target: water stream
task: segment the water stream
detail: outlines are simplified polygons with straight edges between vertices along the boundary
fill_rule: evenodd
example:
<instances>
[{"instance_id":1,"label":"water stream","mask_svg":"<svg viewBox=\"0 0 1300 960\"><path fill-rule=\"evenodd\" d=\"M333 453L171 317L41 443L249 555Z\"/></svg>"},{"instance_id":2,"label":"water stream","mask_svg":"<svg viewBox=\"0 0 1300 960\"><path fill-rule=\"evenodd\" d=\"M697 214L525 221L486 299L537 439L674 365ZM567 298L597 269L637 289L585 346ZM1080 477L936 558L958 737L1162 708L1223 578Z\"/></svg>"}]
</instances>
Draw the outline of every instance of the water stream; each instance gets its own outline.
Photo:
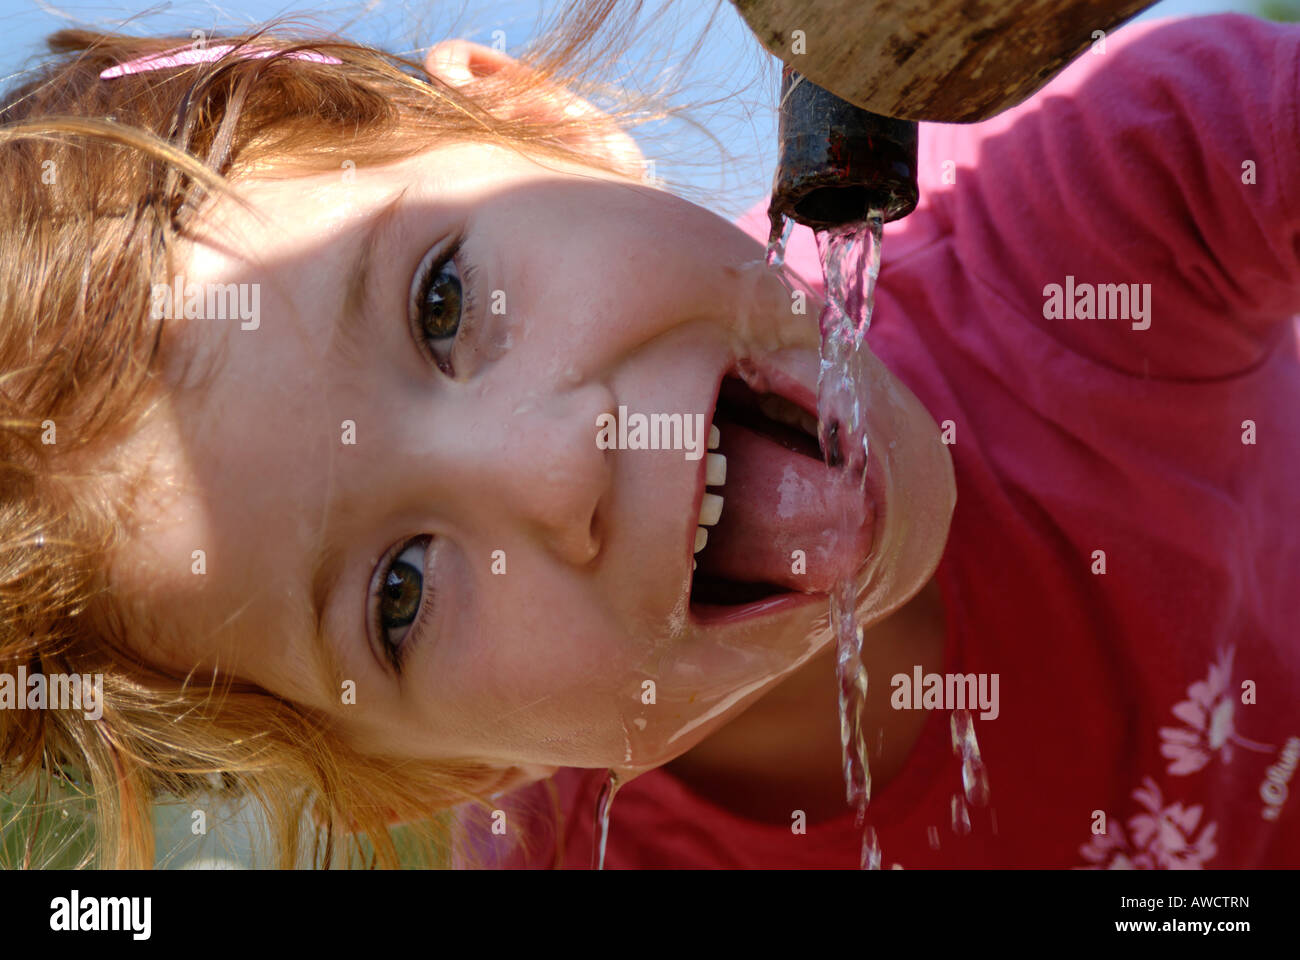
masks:
<instances>
[{"instance_id":1,"label":"water stream","mask_svg":"<svg viewBox=\"0 0 1300 960\"><path fill-rule=\"evenodd\" d=\"M620 784L618 774L611 769L598 795L595 810L595 835L593 839L592 870L603 870L608 837L610 809Z\"/></svg>"},{"instance_id":2,"label":"water stream","mask_svg":"<svg viewBox=\"0 0 1300 960\"><path fill-rule=\"evenodd\" d=\"M839 467L839 482L856 486L857 496L844 498L845 510L840 522L846 533L858 529L865 520L865 487L869 450L864 404L869 391L864 345L874 306L875 287L880 268L884 212L871 209L865 221L815 234L825 279L826 295L820 318L821 356L818 389L819 439L828 466ZM856 812L856 826L863 830L871 789L867 736L862 721L869 681L862 660L863 631L856 618L857 585L853 576L840 579L830 593L830 619L835 638L842 753L847 802ZM791 228L788 218L774 218L768 249L767 263L780 267ZM882 856L874 830L864 829L859 865L864 869L879 869Z\"/></svg>"},{"instance_id":3,"label":"water stream","mask_svg":"<svg viewBox=\"0 0 1300 960\"><path fill-rule=\"evenodd\" d=\"M953 711L950 717L950 723L953 751L960 757L962 793L952 795L952 829L955 834L962 836L970 832L970 807L981 808L990 804L990 786L987 772L982 760L970 710L959 709Z\"/></svg>"},{"instance_id":4,"label":"water stream","mask_svg":"<svg viewBox=\"0 0 1300 960\"><path fill-rule=\"evenodd\" d=\"M816 238L825 276L826 300L820 319L822 345L818 392L819 438L828 466L843 466L841 481L858 487L858 496L844 500L857 506L856 513L846 506L841 528L847 531L856 530L864 521L865 484L869 447L863 403L869 391L862 353L874 306L875 284L880 271L883 213L873 209L865 222L843 230L818 232ZM869 681L862 659L863 630L856 617L857 585L852 575L840 580L831 592L831 619L836 641L836 662L843 765L848 803L856 812L856 827L863 829L871 788L867 738L862 722ZM860 858L861 869L879 869L881 853L873 830L863 834Z\"/></svg>"}]
</instances>

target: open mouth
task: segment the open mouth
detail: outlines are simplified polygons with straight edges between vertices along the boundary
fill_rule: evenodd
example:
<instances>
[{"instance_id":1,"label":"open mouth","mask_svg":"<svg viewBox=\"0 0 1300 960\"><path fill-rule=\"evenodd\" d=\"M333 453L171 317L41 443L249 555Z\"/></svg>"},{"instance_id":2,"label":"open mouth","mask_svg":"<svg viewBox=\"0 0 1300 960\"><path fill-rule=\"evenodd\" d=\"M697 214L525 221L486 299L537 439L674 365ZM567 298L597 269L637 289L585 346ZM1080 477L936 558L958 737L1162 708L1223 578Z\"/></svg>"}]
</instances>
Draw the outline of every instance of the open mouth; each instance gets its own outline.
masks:
<instances>
[{"instance_id":1,"label":"open mouth","mask_svg":"<svg viewBox=\"0 0 1300 960\"><path fill-rule=\"evenodd\" d=\"M809 531L824 524L822 505L808 491L825 485L826 467L818 441L816 415L788 399L773 393L759 393L736 376L728 375L721 380L705 464L705 482L694 543L695 559L690 591L691 614L701 620L731 619L773 609L781 598L797 599L822 590L816 579L806 576L806 557L816 549L818 536ZM788 524L804 513L803 523ZM799 552L805 556L801 570Z\"/></svg>"}]
</instances>

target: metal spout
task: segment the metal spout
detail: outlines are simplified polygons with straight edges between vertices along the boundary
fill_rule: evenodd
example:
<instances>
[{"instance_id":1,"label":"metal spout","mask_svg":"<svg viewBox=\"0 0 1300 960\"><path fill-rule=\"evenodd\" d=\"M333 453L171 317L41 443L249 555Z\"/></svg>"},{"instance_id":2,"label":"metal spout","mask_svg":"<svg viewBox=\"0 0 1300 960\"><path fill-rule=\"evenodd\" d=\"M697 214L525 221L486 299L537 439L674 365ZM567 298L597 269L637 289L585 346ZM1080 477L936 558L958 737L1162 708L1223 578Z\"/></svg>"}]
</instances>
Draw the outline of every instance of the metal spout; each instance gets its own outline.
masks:
<instances>
[{"instance_id":1,"label":"metal spout","mask_svg":"<svg viewBox=\"0 0 1300 960\"><path fill-rule=\"evenodd\" d=\"M912 211L917 203L917 124L913 121L894 119L865 111L813 83L787 66L783 71L779 123L779 155L769 214L775 225L782 214L813 229L826 229L866 219L869 209L883 210L885 222L899 219Z\"/></svg>"}]
</instances>

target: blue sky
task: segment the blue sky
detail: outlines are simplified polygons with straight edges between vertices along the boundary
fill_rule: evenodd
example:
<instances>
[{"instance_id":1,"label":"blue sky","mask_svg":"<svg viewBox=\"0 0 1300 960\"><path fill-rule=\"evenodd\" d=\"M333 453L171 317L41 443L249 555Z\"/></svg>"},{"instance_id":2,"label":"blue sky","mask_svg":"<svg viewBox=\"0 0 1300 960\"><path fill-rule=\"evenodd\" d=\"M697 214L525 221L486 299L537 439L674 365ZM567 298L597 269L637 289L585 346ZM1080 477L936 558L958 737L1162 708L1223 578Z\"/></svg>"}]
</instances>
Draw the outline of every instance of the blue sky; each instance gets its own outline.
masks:
<instances>
[{"instance_id":1,"label":"blue sky","mask_svg":"<svg viewBox=\"0 0 1300 960\"><path fill-rule=\"evenodd\" d=\"M56 0L0 0L0 66L7 77L40 49L43 36L64 26L86 26L144 33L165 32L187 34L193 29L232 29L285 13L312 10L322 24L335 28L352 21L345 33L353 38L405 53L447 36L462 36L491 44L494 30L504 30L507 51L521 48L536 31L540 13L554 6L554 0L366 0L344 3L312 3L305 0L193 0L61 2ZM683 124L666 125L644 135L643 149L656 160L656 173L672 184L688 184L697 192L692 197L731 217L766 195L775 161L774 61L760 47L728 4L706 37L681 96L687 102L722 101L693 110L691 116L725 144L733 159L726 163L708 137ZM672 17L654 25L653 47L641 46L632 51L632 62L645 64L632 76L644 84L700 35L710 4L701 0L676 0ZM1250 0L1162 0L1143 17L1201 13L1250 8Z\"/></svg>"}]
</instances>

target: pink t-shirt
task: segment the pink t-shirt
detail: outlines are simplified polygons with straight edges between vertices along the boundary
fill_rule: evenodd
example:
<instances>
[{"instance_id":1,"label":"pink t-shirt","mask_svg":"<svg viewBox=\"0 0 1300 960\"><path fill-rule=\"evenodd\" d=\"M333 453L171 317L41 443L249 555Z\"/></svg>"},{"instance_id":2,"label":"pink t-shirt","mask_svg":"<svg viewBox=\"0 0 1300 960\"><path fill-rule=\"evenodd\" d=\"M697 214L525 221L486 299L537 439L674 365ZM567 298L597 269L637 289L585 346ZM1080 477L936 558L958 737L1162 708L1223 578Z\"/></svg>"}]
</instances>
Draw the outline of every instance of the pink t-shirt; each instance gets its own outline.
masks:
<instances>
[{"instance_id":1,"label":"pink t-shirt","mask_svg":"<svg viewBox=\"0 0 1300 960\"><path fill-rule=\"evenodd\" d=\"M973 723L991 786L987 805L969 807L970 829L954 823L953 798L964 793L947 710L933 710L903 772L875 792L868 811L885 867L1239 867L1300 863L1300 749L1300 353L1294 316L1300 312L1300 28L1227 15L1135 25L1109 38L1104 52L1088 52L1028 102L983 124L920 127L921 203L913 215L887 226L871 346L941 423L951 421L958 501L938 577L949 621L945 673L999 674L1000 714ZM623 786L613 807L606 867L857 867L860 843L850 815L806 827L749 821L707 802L660 769ZM526 816L477 844L483 861L544 866L555 858L554 823L545 793L532 788ZM594 803L604 771L565 770L553 780L563 821L563 865L589 866ZM789 244L787 264L820 290L821 273L812 234L800 227ZM1127 307L1108 291L1088 310L1089 284L1139 284ZM747 232L766 240L763 204L739 221ZM525 834L532 853L510 851Z\"/></svg>"}]
</instances>

